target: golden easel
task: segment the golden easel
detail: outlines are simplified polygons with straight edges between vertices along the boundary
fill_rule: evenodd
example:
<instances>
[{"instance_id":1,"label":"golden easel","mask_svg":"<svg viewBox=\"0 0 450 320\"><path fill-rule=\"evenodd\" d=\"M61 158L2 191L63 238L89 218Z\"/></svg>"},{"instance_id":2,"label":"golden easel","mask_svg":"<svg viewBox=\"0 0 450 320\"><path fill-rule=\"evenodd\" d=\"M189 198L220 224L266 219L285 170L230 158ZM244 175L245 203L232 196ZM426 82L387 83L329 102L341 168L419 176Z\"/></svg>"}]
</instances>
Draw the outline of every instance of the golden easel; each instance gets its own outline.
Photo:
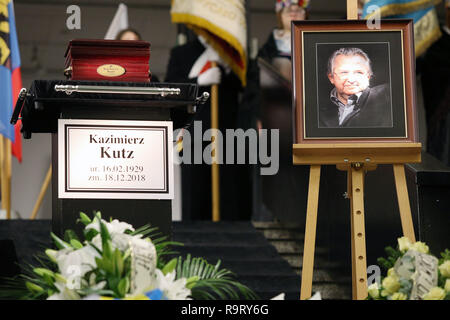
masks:
<instances>
[{"instance_id":1,"label":"golden easel","mask_svg":"<svg viewBox=\"0 0 450 320\"><path fill-rule=\"evenodd\" d=\"M366 270L367 266L365 240L364 209L364 176L367 171L375 170L378 164L392 164L393 166L396 188L403 234L414 242L415 238L404 168L404 163L416 163L421 161L421 143L360 143L356 144L329 144L313 145L293 144L293 163L299 165L311 164L310 171L303 262L300 299L304 300L311 297L317 217L321 165L335 164L338 170L345 170L348 174L348 197L351 202L351 239L352 261L352 277L353 299L361 300L367 298L367 275Z\"/></svg>"},{"instance_id":2,"label":"golden easel","mask_svg":"<svg viewBox=\"0 0 450 320\"><path fill-rule=\"evenodd\" d=\"M367 286L367 267L364 213L364 176L367 171L376 170L378 164L392 164L393 168L402 227L403 234L415 243L415 238L404 168L405 163L417 163L421 161L421 144L413 142L394 142L390 143L355 143L293 144L293 165L310 165L310 172L306 222L300 300L311 298L312 286L318 203L321 165L336 165L338 170L347 171L347 181L348 187L347 196L350 200L351 214L351 240L352 262L352 285L353 299L358 300L365 299L368 293ZM347 20L353 20L358 19L357 10L357 0L347 0Z\"/></svg>"}]
</instances>

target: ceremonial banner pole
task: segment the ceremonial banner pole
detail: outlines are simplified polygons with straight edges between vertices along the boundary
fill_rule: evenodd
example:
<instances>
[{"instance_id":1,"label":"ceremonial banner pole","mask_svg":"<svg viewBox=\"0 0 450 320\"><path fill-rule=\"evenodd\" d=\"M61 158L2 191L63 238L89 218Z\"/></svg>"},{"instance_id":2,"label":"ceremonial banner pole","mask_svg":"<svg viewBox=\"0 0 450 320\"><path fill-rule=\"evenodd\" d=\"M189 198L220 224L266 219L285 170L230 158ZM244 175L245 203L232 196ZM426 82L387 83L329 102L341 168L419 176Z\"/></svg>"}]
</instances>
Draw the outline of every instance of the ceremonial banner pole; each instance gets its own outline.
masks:
<instances>
[{"instance_id":1,"label":"ceremonial banner pole","mask_svg":"<svg viewBox=\"0 0 450 320\"><path fill-rule=\"evenodd\" d=\"M9 189L8 184L10 184L11 176L11 165L10 167L11 159L10 161L11 153L11 144L9 140L3 136L0 136L0 157L1 169L0 167L1 175L0 179L1 181L1 208L6 211L6 218L9 219L11 218L10 205L10 193ZM9 147L9 152L7 151Z\"/></svg>"},{"instance_id":2,"label":"ceremonial banner pole","mask_svg":"<svg viewBox=\"0 0 450 320\"><path fill-rule=\"evenodd\" d=\"M5 166L5 170L4 171L6 187L5 194L6 197L5 200L6 201L5 206L7 219L11 219L11 173L12 153L11 149L12 145L11 140L4 138L5 140L5 153L4 151L5 157L4 162Z\"/></svg>"},{"instance_id":3,"label":"ceremonial banner pole","mask_svg":"<svg viewBox=\"0 0 450 320\"><path fill-rule=\"evenodd\" d=\"M5 172L4 165L5 161L4 160L5 156L4 147L4 139L3 135L0 135L0 183L1 203L1 210L6 209L5 202L6 197L5 192L6 188L5 179Z\"/></svg>"},{"instance_id":4,"label":"ceremonial banner pole","mask_svg":"<svg viewBox=\"0 0 450 320\"><path fill-rule=\"evenodd\" d=\"M219 165L217 161L219 158L217 144L217 138L216 131L219 127L219 120L218 111L219 107L218 102L218 84L211 85L211 129L213 129L212 138L212 161L211 165L212 187L212 219L214 223L220 221L220 184ZM216 67L217 63L212 61L212 67Z\"/></svg>"},{"instance_id":5,"label":"ceremonial banner pole","mask_svg":"<svg viewBox=\"0 0 450 320\"><path fill-rule=\"evenodd\" d=\"M223 62L230 67L233 72L237 75L241 82L242 86L246 87L247 59L247 28L245 12L245 0L214 1L214 5L207 1L197 0L172 0L171 11L172 22L184 24L198 35L203 37L211 48L215 50ZM212 148L213 146L211 167L212 179L212 221L220 221L219 163L217 163L218 155L216 133L212 133ZM218 130L218 86L214 84L211 88L211 129ZM217 66L217 63L212 63L212 66Z\"/></svg>"},{"instance_id":6,"label":"ceremonial banner pole","mask_svg":"<svg viewBox=\"0 0 450 320\"><path fill-rule=\"evenodd\" d=\"M32 212L30 219L33 220L36 218L38 212L41 205L47 189L51 180L52 176L52 164L50 164L50 166L48 170L40 191L39 195Z\"/></svg>"},{"instance_id":7,"label":"ceremonial banner pole","mask_svg":"<svg viewBox=\"0 0 450 320\"><path fill-rule=\"evenodd\" d=\"M357 20L358 18L358 0L347 0L347 20Z\"/></svg>"}]
</instances>

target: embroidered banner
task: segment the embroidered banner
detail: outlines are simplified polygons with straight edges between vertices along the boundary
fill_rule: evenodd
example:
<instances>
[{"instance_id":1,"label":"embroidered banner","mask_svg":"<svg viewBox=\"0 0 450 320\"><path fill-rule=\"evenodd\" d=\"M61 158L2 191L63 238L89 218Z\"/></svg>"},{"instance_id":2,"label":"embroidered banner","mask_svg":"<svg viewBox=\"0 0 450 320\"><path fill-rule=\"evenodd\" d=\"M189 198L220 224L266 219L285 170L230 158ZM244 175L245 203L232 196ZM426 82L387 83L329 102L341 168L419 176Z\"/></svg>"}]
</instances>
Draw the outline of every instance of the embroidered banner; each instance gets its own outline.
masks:
<instances>
[{"instance_id":1,"label":"embroidered banner","mask_svg":"<svg viewBox=\"0 0 450 320\"><path fill-rule=\"evenodd\" d=\"M172 22L185 24L197 34L203 36L211 46L214 49L218 52L221 57L230 67L239 78L244 87L246 83L247 55L247 33L244 0L225 0L221 1L211 0L172 0L171 14Z\"/></svg>"}]
</instances>

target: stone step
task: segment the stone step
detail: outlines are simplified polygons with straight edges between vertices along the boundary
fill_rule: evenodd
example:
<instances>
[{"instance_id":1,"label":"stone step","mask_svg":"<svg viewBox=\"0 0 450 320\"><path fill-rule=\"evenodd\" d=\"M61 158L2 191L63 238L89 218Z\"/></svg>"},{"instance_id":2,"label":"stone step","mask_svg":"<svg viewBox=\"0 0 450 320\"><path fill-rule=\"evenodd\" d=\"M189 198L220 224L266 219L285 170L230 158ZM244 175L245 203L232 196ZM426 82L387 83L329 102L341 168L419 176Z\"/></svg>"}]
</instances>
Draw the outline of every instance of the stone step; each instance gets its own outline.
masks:
<instances>
[{"instance_id":1,"label":"stone step","mask_svg":"<svg viewBox=\"0 0 450 320\"><path fill-rule=\"evenodd\" d=\"M318 283L333 283L346 285L347 284L351 284L351 274L349 275L345 275L338 273L330 272L329 270L325 269L314 269L313 272L313 284ZM303 269L299 268L294 270L296 273L298 277L298 281L301 282L301 272L302 270Z\"/></svg>"},{"instance_id":2,"label":"stone step","mask_svg":"<svg viewBox=\"0 0 450 320\"><path fill-rule=\"evenodd\" d=\"M313 282L312 291L321 293L322 299L327 300L332 300L352 299L352 294L351 269L342 267L339 263L330 262L329 257L329 250L320 243L322 238L318 237L316 243L314 261ZM304 226L295 223L291 224L272 221L270 222L252 222L253 226L263 234L265 238L269 241L283 259L287 262L298 277L297 284L301 284L301 276L303 261L304 237ZM291 292L285 295L291 299L296 299L296 295Z\"/></svg>"},{"instance_id":3,"label":"stone step","mask_svg":"<svg viewBox=\"0 0 450 320\"><path fill-rule=\"evenodd\" d=\"M252 221L253 226L257 229L274 229L295 230L303 230L304 228L305 227L301 224L297 223L286 223L275 221Z\"/></svg>"},{"instance_id":4,"label":"stone step","mask_svg":"<svg viewBox=\"0 0 450 320\"><path fill-rule=\"evenodd\" d=\"M277 250L280 254L296 254L303 255L304 244L301 242L289 240L271 240L270 242ZM316 247L315 250L315 254L318 255L327 255L328 251L328 249L321 247Z\"/></svg>"},{"instance_id":5,"label":"stone step","mask_svg":"<svg viewBox=\"0 0 450 320\"><path fill-rule=\"evenodd\" d=\"M352 291L351 283L348 285L344 285L336 283L319 283L315 284L313 283L312 289L313 293L320 292L321 296L323 300L350 300L352 297Z\"/></svg>"},{"instance_id":6,"label":"stone step","mask_svg":"<svg viewBox=\"0 0 450 320\"><path fill-rule=\"evenodd\" d=\"M337 283L346 285L347 284L351 284L351 271L350 269L347 273L331 271L330 269L319 269L315 268L313 271L313 283L319 282L322 283L326 282L329 283ZM301 277L302 269L303 268L293 268L294 272L299 276Z\"/></svg>"},{"instance_id":7,"label":"stone step","mask_svg":"<svg viewBox=\"0 0 450 320\"><path fill-rule=\"evenodd\" d=\"M351 300L352 297L351 286L343 286L339 284L331 283L321 283L317 284L313 284L312 289L312 295L318 291L321 295L322 300ZM261 291L258 293L261 299L270 299L276 296L281 293L285 293L285 300L298 300L300 296L300 290L296 292L288 291Z\"/></svg>"},{"instance_id":8,"label":"stone step","mask_svg":"<svg viewBox=\"0 0 450 320\"><path fill-rule=\"evenodd\" d=\"M290 240L299 241L303 243L304 239L304 233L298 230L273 229L261 229L260 231L262 232L266 239L271 240Z\"/></svg>"}]
</instances>

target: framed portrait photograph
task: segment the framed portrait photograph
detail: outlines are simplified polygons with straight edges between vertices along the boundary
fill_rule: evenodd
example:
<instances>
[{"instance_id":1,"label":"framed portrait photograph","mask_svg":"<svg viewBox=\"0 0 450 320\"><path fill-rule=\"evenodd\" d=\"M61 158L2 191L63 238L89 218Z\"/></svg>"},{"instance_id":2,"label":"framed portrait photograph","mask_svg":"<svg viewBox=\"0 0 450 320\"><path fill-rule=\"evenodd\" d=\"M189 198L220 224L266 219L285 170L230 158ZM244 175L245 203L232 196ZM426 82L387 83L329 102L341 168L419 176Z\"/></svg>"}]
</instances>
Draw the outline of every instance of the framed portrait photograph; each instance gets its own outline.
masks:
<instances>
[{"instance_id":1,"label":"framed portrait photograph","mask_svg":"<svg viewBox=\"0 0 450 320\"><path fill-rule=\"evenodd\" d=\"M364 20L343 20L339 21L294 21L292 25L293 71L294 135L295 143L378 142L417 142L417 135L415 99L415 63L412 20L382 20L378 29L370 29Z\"/></svg>"}]
</instances>

